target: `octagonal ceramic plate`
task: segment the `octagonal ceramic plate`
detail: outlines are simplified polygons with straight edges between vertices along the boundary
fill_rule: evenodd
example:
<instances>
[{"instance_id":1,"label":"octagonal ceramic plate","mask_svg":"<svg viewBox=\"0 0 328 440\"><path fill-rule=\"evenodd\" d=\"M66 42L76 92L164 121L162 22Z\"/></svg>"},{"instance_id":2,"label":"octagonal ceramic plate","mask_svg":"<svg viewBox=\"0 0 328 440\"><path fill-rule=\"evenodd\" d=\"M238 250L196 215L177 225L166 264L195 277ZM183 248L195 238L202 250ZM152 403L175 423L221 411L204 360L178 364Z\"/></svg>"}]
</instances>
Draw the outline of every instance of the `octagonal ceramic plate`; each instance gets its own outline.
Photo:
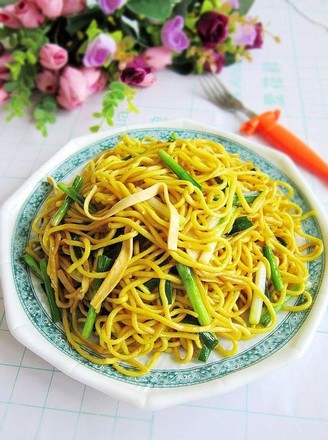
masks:
<instances>
[{"instance_id":1,"label":"octagonal ceramic plate","mask_svg":"<svg viewBox=\"0 0 328 440\"><path fill-rule=\"evenodd\" d=\"M298 170L289 158L269 148L255 144L243 138L186 120L180 120L145 126L138 126L110 131L73 140L65 146L21 187L1 208L0 265L8 327L17 340L68 375L115 398L121 399L137 407L152 410L227 392L280 367L301 356L307 348L324 313L328 300L327 250L328 244L327 219L315 197L304 183ZM239 353L229 358L212 355L209 362L205 364L195 361L187 365L178 365L167 355L163 355L152 372L140 378L126 377L110 367L96 365L82 358L68 343L61 326L52 323L46 301L38 284L30 272L20 260L30 235L31 224L51 189L45 177L51 176L58 181L68 179L100 151L114 146L123 132L135 137L151 136L165 141L173 131L183 138L205 138L222 143L228 152L238 153L243 160L252 161L263 171L273 178L288 181L295 190L294 200L306 211L316 209L318 216L305 221L303 227L309 233L321 238L325 245L325 251L318 260L308 264L312 286L313 306L304 313L281 313L276 328L268 334L241 343Z\"/></svg>"}]
</instances>

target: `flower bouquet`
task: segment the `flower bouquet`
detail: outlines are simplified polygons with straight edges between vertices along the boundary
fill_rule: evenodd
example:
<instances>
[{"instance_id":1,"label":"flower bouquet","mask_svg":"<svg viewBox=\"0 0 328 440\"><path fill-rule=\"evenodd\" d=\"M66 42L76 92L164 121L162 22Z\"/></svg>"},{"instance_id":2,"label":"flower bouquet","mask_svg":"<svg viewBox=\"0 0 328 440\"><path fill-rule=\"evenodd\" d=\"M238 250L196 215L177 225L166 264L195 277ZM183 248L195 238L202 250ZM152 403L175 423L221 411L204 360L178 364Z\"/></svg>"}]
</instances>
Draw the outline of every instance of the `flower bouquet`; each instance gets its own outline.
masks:
<instances>
[{"instance_id":1,"label":"flower bouquet","mask_svg":"<svg viewBox=\"0 0 328 440\"><path fill-rule=\"evenodd\" d=\"M128 110L138 112L133 102L137 87L149 87L156 81L156 72L167 67L181 74L210 72L219 73L223 67L239 61L243 58L251 59L250 51L263 46L263 25L255 18L247 15L254 0L102 0L90 3L85 0L0 0L0 104L10 120L14 117L22 117L30 107L37 128L46 136L48 123L54 123L58 108L69 110L77 108L93 93L104 90L101 109L93 115L98 120L90 129L97 132L104 122L112 126L115 110L123 101L127 102Z\"/></svg>"}]
</instances>

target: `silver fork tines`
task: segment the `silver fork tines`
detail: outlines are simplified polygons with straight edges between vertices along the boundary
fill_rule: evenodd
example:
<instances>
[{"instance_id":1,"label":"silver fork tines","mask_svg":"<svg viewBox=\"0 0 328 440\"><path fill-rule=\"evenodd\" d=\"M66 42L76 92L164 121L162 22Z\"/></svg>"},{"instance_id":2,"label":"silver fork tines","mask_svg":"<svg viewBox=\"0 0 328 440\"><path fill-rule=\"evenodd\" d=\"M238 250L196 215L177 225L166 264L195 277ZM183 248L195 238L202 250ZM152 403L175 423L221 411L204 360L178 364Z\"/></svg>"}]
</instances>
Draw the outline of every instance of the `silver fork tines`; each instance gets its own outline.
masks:
<instances>
[{"instance_id":1,"label":"silver fork tines","mask_svg":"<svg viewBox=\"0 0 328 440\"><path fill-rule=\"evenodd\" d=\"M235 112L239 111L245 114L251 118L256 116L256 113L244 106L244 104L232 94L220 80L216 75L212 74L206 74L201 77L200 82L204 91L206 95L210 100L221 108L228 111Z\"/></svg>"}]
</instances>

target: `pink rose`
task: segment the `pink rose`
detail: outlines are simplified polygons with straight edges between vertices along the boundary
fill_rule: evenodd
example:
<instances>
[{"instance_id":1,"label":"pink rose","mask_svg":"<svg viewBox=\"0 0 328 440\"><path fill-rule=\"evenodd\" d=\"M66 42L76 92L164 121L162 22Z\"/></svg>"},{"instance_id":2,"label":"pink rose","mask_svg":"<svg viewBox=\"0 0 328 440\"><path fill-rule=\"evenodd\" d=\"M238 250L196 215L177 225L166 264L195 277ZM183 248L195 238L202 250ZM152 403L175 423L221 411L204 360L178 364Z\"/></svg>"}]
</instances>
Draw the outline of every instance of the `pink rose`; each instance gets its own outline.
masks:
<instances>
[{"instance_id":1,"label":"pink rose","mask_svg":"<svg viewBox=\"0 0 328 440\"><path fill-rule=\"evenodd\" d=\"M164 69L168 64L169 66L172 62L172 50L169 49L163 46L157 46L159 47L154 47L147 49L144 53L144 58L147 64L152 70L153 71L158 71Z\"/></svg>"},{"instance_id":2,"label":"pink rose","mask_svg":"<svg viewBox=\"0 0 328 440\"><path fill-rule=\"evenodd\" d=\"M15 5L9 5L4 7L0 13L0 23L1 23L5 26L10 28L17 29L22 27L22 24L20 20L16 17L15 12Z\"/></svg>"},{"instance_id":3,"label":"pink rose","mask_svg":"<svg viewBox=\"0 0 328 440\"><path fill-rule=\"evenodd\" d=\"M57 72L51 71L49 70L45 70L37 74L35 81L37 89L44 93L51 94L52 94L56 93L58 86L58 77Z\"/></svg>"},{"instance_id":4,"label":"pink rose","mask_svg":"<svg viewBox=\"0 0 328 440\"><path fill-rule=\"evenodd\" d=\"M68 60L68 55L67 50L55 44L48 43L44 45L41 49L39 54L40 60L40 64L44 67L51 70L58 70L65 66Z\"/></svg>"},{"instance_id":5,"label":"pink rose","mask_svg":"<svg viewBox=\"0 0 328 440\"><path fill-rule=\"evenodd\" d=\"M85 68L87 67L80 69L80 71L83 74L87 84L88 94L88 96L92 94L103 90L106 85L107 81L107 77L105 73L100 69L92 68Z\"/></svg>"},{"instance_id":6,"label":"pink rose","mask_svg":"<svg viewBox=\"0 0 328 440\"><path fill-rule=\"evenodd\" d=\"M9 80L10 78L10 72L6 64L11 63L13 59L12 55L9 53L5 52L4 54L0 56L0 79L5 80Z\"/></svg>"},{"instance_id":7,"label":"pink rose","mask_svg":"<svg viewBox=\"0 0 328 440\"><path fill-rule=\"evenodd\" d=\"M64 0L34 0L36 4L45 16L51 18L56 18L60 16L62 12Z\"/></svg>"},{"instance_id":8,"label":"pink rose","mask_svg":"<svg viewBox=\"0 0 328 440\"><path fill-rule=\"evenodd\" d=\"M14 10L13 12L17 19L22 23L23 27L28 28L36 28L43 24L45 17L41 13L37 6L31 1L20 0L19 2L14 4Z\"/></svg>"},{"instance_id":9,"label":"pink rose","mask_svg":"<svg viewBox=\"0 0 328 440\"><path fill-rule=\"evenodd\" d=\"M59 79L59 92L57 98L58 103L64 108L68 110L71 110L81 106L85 100L89 95L89 93L87 81L83 73L79 70L75 68L69 66L65 68L63 73Z\"/></svg>"},{"instance_id":10,"label":"pink rose","mask_svg":"<svg viewBox=\"0 0 328 440\"><path fill-rule=\"evenodd\" d=\"M79 13L85 10L86 8L86 0L64 0L63 3L62 15L67 16Z\"/></svg>"},{"instance_id":11,"label":"pink rose","mask_svg":"<svg viewBox=\"0 0 328 440\"><path fill-rule=\"evenodd\" d=\"M0 84L0 107L7 103L8 99L9 101L9 96L8 92L4 89L3 85Z\"/></svg>"}]
</instances>

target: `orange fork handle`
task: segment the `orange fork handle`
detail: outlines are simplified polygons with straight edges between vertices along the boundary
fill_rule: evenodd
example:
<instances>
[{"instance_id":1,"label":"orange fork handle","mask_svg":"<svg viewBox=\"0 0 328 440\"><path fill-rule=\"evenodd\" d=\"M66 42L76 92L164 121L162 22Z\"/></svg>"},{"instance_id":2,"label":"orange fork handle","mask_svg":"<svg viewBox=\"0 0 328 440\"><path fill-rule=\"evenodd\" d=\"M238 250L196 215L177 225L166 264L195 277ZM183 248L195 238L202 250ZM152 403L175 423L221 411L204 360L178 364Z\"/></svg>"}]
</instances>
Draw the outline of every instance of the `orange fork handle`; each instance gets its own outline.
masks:
<instances>
[{"instance_id":1,"label":"orange fork handle","mask_svg":"<svg viewBox=\"0 0 328 440\"><path fill-rule=\"evenodd\" d=\"M241 134L250 135L256 132L266 140L273 146L282 151L297 162L302 166L328 183L328 164L323 161L313 150L302 141L281 125L276 122L281 114L279 110L266 112L251 119L240 127Z\"/></svg>"}]
</instances>

